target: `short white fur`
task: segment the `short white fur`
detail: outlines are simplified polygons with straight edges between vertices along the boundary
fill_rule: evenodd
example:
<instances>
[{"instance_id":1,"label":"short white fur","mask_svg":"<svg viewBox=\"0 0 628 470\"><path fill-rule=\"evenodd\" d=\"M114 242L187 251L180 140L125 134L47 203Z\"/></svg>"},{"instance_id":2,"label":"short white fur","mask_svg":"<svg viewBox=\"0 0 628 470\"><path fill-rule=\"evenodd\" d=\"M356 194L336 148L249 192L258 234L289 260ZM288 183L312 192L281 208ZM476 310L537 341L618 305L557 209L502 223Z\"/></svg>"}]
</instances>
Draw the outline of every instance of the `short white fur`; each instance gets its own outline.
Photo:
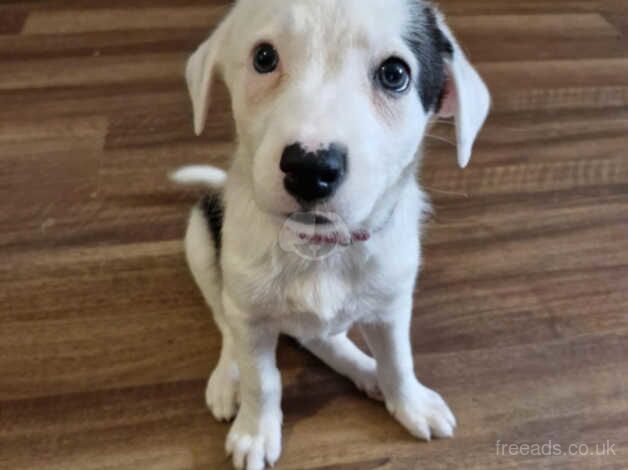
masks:
<instances>
[{"instance_id":1,"label":"short white fur","mask_svg":"<svg viewBox=\"0 0 628 470\"><path fill-rule=\"evenodd\" d=\"M384 401L391 414L417 438L452 437L457 421L440 395L421 384L415 376L409 333L416 276L420 263L421 216L429 206L415 178L421 142L434 113L425 112L415 91L394 99L373 87L371 69L392 54L407 61L415 77L420 74L419 64L401 37L409 18L410 0L239 0L207 41L191 57L185 70L193 106L195 132L200 135L207 119L213 76L220 71L231 94L238 141L228 178L219 170L206 167L183 168L172 176L176 182L222 188L225 206L221 253L216 252L207 222L199 208L193 208L185 240L186 255L191 271L215 317L223 338L221 357L207 385L207 402L217 420L235 419L225 445L237 469L260 470L275 463L281 454L281 382L274 353L281 333L292 335L312 352L370 396ZM277 240L286 215L299 210L299 205L283 188L279 160L282 148L297 141L314 148L339 140L349 148L350 169L346 181L334 196L316 209L338 214L350 228L371 231L370 241L353 245L316 262L282 250ZM457 128L459 164L467 166L474 142L488 114L490 99L486 86L468 61L439 12L438 25L454 47L453 59L447 61L448 72L455 85L457 102L443 105L453 110ZM272 42L281 56L280 71L268 76L257 75L251 66L251 52L260 41ZM346 335L351 326L358 325L373 357L357 348Z\"/></svg>"}]
</instances>

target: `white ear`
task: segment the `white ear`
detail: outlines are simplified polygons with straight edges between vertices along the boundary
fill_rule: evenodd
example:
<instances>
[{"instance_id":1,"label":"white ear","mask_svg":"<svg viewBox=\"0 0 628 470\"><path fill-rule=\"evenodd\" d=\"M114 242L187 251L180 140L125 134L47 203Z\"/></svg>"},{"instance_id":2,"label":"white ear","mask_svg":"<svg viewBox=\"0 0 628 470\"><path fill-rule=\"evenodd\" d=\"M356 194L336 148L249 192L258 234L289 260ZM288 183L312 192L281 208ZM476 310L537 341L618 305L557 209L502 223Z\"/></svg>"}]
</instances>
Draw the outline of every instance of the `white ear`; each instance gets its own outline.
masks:
<instances>
[{"instance_id":1,"label":"white ear","mask_svg":"<svg viewBox=\"0 0 628 470\"><path fill-rule=\"evenodd\" d=\"M453 55L445 60L448 70L448 78L439 115L444 118L454 116L456 125L458 156L458 161L461 168L465 168L470 161L474 143L489 113L491 100L489 92L487 87L478 73L469 62L458 42L444 20L442 14L437 13L437 23L442 33L452 45Z\"/></svg>"},{"instance_id":2,"label":"white ear","mask_svg":"<svg viewBox=\"0 0 628 470\"><path fill-rule=\"evenodd\" d=\"M209 38L199 46L197 50L190 57L187 62L185 74L189 92L193 106L194 120L194 128L196 135L200 135L203 131L206 121L209 105L212 80L219 66L219 54L222 47L226 33L228 17L217 27Z\"/></svg>"}]
</instances>

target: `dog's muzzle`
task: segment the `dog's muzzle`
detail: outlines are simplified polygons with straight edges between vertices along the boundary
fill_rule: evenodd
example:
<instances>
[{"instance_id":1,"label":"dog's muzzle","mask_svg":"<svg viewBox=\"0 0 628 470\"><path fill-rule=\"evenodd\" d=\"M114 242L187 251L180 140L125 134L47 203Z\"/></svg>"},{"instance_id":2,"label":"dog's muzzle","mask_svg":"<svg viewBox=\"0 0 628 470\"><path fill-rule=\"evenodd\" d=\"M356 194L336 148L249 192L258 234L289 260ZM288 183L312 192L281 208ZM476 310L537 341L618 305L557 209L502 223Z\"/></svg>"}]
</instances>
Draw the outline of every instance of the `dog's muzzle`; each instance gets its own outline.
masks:
<instances>
[{"instance_id":1,"label":"dog's muzzle","mask_svg":"<svg viewBox=\"0 0 628 470\"><path fill-rule=\"evenodd\" d=\"M333 143L326 149L321 149L315 152L308 151L298 142L285 148L281 159L280 168L285 175L284 184L285 190L304 206L310 206L315 203L329 198L335 193L344 180L347 170L347 149L342 145Z\"/></svg>"}]
</instances>

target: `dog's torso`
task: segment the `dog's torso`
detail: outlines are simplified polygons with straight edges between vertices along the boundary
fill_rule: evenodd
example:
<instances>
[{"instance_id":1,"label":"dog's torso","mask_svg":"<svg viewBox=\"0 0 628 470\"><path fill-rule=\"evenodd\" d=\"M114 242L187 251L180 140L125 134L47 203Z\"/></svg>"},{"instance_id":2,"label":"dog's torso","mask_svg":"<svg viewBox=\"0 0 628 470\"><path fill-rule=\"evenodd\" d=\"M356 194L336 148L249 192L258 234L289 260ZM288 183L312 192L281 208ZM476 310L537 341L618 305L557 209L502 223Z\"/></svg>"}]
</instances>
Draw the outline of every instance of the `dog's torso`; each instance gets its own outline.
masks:
<instances>
[{"instance_id":1,"label":"dog's torso","mask_svg":"<svg viewBox=\"0 0 628 470\"><path fill-rule=\"evenodd\" d=\"M419 239L421 214L426 210L427 204L414 178L408 178L396 195L397 199L383 225L367 242L355 243L347 247L337 246L323 259L312 260L282 248L278 242L281 224L252 205L232 168L225 194L225 212L220 263L225 293L237 302L241 310L264 324L275 323L282 332L298 338L324 337L345 331L356 321L369 322L393 310L392 305L411 294L419 265L420 251Z\"/></svg>"}]
</instances>

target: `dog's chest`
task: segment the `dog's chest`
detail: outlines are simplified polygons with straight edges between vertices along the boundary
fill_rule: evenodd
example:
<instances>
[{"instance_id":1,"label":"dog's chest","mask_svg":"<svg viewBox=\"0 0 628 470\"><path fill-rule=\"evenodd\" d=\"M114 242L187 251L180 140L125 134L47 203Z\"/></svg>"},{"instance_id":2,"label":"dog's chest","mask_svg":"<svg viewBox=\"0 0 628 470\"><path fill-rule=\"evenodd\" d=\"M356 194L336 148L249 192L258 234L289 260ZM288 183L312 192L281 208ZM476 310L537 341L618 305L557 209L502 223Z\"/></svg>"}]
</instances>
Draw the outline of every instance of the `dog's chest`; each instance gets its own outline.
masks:
<instances>
[{"instance_id":1,"label":"dog's chest","mask_svg":"<svg viewBox=\"0 0 628 470\"><path fill-rule=\"evenodd\" d=\"M257 285L266 285L265 289L257 291L255 303L264 310L265 315L269 320L277 322L281 331L299 338L325 336L345 331L356 321L363 320L375 314L379 307L381 300L389 296L389 287L377 284L376 279L372 272L374 268L367 262L355 264L333 265L327 264L313 265L310 269L284 272L280 275Z\"/></svg>"}]
</instances>

